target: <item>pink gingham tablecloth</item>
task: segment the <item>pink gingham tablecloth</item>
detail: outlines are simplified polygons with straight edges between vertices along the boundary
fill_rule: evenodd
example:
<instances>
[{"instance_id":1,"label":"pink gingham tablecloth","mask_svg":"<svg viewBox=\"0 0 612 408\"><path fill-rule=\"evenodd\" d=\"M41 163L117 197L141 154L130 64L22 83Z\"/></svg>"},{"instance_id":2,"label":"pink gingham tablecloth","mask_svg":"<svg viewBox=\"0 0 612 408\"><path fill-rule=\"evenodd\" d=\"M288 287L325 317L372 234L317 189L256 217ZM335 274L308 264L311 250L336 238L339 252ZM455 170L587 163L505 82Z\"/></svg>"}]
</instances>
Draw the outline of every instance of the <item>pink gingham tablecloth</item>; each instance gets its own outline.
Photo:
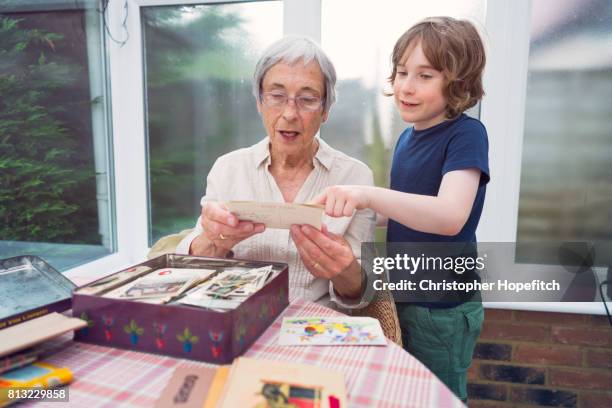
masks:
<instances>
[{"instance_id":1,"label":"pink gingham tablecloth","mask_svg":"<svg viewBox=\"0 0 612 408\"><path fill-rule=\"evenodd\" d=\"M341 314L333 310L301 299L295 299L244 355L271 360L279 360L316 365L341 372L345 375L349 407L386 407L390 408L431 407L447 408L465 406L437 377L417 360L390 340L386 347L364 346L323 347L309 346L277 346L282 318L296 316L329 316ZM57 340L57 352L44 360L49 363L70 368L74 375L74 380L69 386L69 402L27 402L22 406L75 407L98 408L135 407L152 407L177 366L213 366L209 364L187 360L75 342L64 337Z\"/></svg>"}]
</instances>

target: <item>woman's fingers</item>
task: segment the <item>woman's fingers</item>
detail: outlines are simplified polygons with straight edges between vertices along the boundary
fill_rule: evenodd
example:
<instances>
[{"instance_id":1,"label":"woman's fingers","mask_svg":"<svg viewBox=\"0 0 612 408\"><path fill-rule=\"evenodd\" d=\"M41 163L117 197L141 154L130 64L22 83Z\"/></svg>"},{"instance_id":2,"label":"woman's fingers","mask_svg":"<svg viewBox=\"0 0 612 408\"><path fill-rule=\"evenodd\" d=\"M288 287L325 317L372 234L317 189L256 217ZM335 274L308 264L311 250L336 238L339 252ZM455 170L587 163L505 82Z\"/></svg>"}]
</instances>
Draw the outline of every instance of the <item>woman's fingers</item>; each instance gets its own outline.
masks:
<instances>
[{"instance_id":1,"label":"woman's fingers","mask_svg":"<svg viewBox=\"0 0 612 408\"><path fill-rule=\"evenodd\" d=\"M241 221L233 214L226 209L221 203L215 202L209 202L203 207L202 214L202 224L204 231L208 238L214 241L225 241L232 246L241 241L255 234L263 232L266 227L262 224L258 224L248 221Z\"/></svg>"},{"instance_id":2,"label":"woman's fingers","mask_svg":"<svg viewBox=\"0 0 612 408\"><path fill-rule=\"evenodd\" d=\"M354 258L352 251L343 245L343 241L337 239L335 235L328 232L325 226L323 232L306 225L301 226L295 225L291 227L291 234L302 260L307 268L313 275L330 279L339 274L347 267L348 267Z\"/></svg>"},{"instance_id":3,"label":"woman's fingers","mask_svg":"<svg viewBox=\"0 0 612 408\"><path fill-rule=\"evenodd\" d=\"M327 278L324 270L321 264L312 258L310 255L303 247L296 244L296 247L298 251L300 258L307 269L313 276L321 278Z\"/></svg>"},{"instance_id":4,"label":"woman's fingers","mask_svg":"<svg viewBox=\"0 0 612 408\"><path fill-rule=\"evenodd\" d=\"M240 221L236 227L232 227L218 222L207 220L204 224L204 228L205 232L208 231L208 236L214 240L226 240L230 239L234 240L237 239L242 240L255 234L263 232L265 228L262 224L257 224L247 221Z\"/></svg>"},{"instance_id":5,"label":"woman's fingers","mask_svg":"<svg viewBox=\"0 0 612 408\"><path fill-rule=\"evenodd\" d=\"M203 206L202 213L203 217L216 222L234 227L238 225L239 221L237 217L233 214L227 210L223 204L218 202L207 202L205 206Z\"/></svg>"}]
</instances>

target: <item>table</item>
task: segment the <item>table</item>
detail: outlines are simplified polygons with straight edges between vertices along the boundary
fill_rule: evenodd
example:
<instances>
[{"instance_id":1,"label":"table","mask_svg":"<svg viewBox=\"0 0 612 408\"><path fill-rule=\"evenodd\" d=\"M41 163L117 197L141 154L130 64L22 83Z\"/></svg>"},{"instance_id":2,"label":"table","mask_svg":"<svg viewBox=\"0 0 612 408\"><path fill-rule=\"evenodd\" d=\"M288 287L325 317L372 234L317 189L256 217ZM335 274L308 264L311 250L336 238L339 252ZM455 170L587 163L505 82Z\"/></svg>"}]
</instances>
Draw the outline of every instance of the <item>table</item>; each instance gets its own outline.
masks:
<instances>
[{"instance_id":1,"label":"table","mask_svg":"<svg viewBox=\"0 0 612 408\"><path fill-rule=\"evenodd\" d=\"M344 373L350 407L386 407L391 408L408 407L464 407L461 402L435 375L411 355L389 340L387 347L359 346L326 347L306 346L277 346L281 323L284 316L331 316L342 314L333 310L302 299L295 299L251 347L244 356L273 360L282 360L325 367ZM99 408L134 407L152 407L177 366L212 366L206 363L76 342L64 337L55 340L58 351L44 360L55 365L68 367L73 371L74 380L69 387L69 403L45 402L27 402L22 406L75 407Z\"/></svg>"}]
</instances>

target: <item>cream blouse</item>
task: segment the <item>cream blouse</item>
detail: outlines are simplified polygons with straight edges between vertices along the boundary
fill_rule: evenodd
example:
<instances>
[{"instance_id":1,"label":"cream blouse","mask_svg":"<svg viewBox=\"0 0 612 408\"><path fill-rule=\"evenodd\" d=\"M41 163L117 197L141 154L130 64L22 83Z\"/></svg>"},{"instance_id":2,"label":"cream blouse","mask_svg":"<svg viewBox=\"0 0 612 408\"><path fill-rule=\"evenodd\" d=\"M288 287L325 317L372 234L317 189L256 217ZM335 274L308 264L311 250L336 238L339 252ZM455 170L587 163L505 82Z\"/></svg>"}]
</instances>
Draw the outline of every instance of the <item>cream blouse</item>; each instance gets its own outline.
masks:
<instances>
[{"instance_id":1,"label":"cream blouse","mask_svg":"<svg viewBox=\"0 0 612 408\"><path fill-rule=\"evenodd\" d=\"M367 305L373 294L372 284L373 278L372 273L366 272L366 288L361 299L344 299L335 292L331 281L311 275L302 262L288 230L278 229L266 229L263 233L257 234L237 244L233 249L235 258L283 262L289 264L289 299L300 297L329 306L334 306L329 300L344 308L360 308ZM202 197L201 202L214 201L247 200L273 202L285 202L282 194L269 170L271 160L269 148L269 139L266 138L253 146L233 151L218 158L209 173L207 179L206 195ZM319 148L313 160L314 169L309 175L299 191L294 202L305 203L311 200L327 186L347 184L373 185L373 173L367 165L336 150L319 138ZM352 217L332 218L324 215L323 221L331 232L342 235L350 245L357 260L361 259L361 242L374 241L375 216L372 210L359 210ZM197 221L194 230L179 243L176 252L182 254L188 254L191 242L203 231L200 217Z\"/></svg>"}]
</instances>

